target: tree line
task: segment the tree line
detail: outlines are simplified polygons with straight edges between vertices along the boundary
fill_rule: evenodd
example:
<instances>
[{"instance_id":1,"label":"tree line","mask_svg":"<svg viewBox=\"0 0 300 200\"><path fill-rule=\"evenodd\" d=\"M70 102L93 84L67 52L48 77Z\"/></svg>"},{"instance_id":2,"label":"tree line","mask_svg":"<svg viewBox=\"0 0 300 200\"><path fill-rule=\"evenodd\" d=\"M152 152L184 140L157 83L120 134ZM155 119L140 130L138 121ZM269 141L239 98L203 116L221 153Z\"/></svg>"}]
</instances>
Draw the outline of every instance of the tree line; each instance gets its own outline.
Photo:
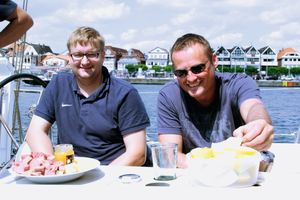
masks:
<instances>
[{"instance_id":1,"label":"tree line","mask_svg":"<svg viewBox=\"0 0 300 200\"><path fill-rule=\"evenodd\" d=\"M139 68L142 68L143 71L147 71L148 69L148 67L146 65L142 64L137 65L129 64L124 67L128 70L129 75L130 74L134 73L132 72L137 72ZM151 69L154 70L156 71L154 72L159 72L164 71L169 72L173 71L173 66L171 65L167 65L166 67L156 66L158 65L153 65Z\"/></svg>"},{"instance_id":2,"label":"tree line","mask_svg":"<svg viewBox=\"0 0 300 200\"><path fill-rule=\"evenodd\" d=\"M246 72L245 73L252 76L252 75L260 73L256 67L251 66L247 66L246 69L243 68L239 66L233 67L232 68L224 66L218 66L217 69L220 72L226 72L235 73L233 72L242 73ZM267 70L267 74L270 75L286 75L291 74L295 76L300 74L300 67L293 67L289 69L286 67L282 67L278 68L273 66L274 67L268 67ZM140 67L143 71L147 71L148 69L147 65L141 64L137 65L129 64L124 67L127 69L129 74L132 74L133 72L137 72ZM151 69L156 71L154 72L159 72L163 71L170 72L174 69L173 65L168 65L165 67L154 65L153 65Z\"/></svg>"},{"instance_id":3,"label":"tree line","mask_svg":"<svg viewBox=\"0 0 300 200\"><path fill-rule=\"evenodd\" d=\"M293 67L289 69L286 67L282 67L278 68L273 66L274 67L268 67L267 70L267 74L270 75L286 75L291 74L295 76L298 75L300 75L300 67ZM225 67L224 65L222 70L222 66L218 66L218 71L222 72L229 72L234 73L232 72L244 73L244 72L249 75L251 75L258 74L259 72L257 68L252 66L247 66L246 69L243 68L239 66L230 68L231 67Z\"/></svg>"}]
</instances>

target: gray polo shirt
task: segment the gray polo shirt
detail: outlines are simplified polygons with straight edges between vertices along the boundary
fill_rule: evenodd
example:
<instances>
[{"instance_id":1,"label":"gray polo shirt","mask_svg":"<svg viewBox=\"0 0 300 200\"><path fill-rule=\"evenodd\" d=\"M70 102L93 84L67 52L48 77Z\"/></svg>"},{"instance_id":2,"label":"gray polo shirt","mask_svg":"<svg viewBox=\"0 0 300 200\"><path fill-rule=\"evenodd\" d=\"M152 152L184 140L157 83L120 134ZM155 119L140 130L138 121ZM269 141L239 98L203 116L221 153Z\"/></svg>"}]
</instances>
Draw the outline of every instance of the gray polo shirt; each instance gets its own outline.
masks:
<instances>
[{"instance_id":1,"label":"gray polo shirt","mask_svg":"<svg viewBox=\"0 0 300 200\"><path fill-rule=\"evenodd\" d=\"M181 88L177 80L172 81L166 84L159 92L157 106L157 130L158 134L181 134L183 138L183 153L187 153L194 148L199 147L211 147L211 142L220 142L232 136L233 131L244 123L239 110L241 104L246 100L252 98L256 98L261 99L258 85L254 82L252 78L243 74L221 73L216 72L215 78L216 80L216 84L217 94L212 104L207 107L201 107L198 102L182 89Z\"/></svg>"}]
</instances>

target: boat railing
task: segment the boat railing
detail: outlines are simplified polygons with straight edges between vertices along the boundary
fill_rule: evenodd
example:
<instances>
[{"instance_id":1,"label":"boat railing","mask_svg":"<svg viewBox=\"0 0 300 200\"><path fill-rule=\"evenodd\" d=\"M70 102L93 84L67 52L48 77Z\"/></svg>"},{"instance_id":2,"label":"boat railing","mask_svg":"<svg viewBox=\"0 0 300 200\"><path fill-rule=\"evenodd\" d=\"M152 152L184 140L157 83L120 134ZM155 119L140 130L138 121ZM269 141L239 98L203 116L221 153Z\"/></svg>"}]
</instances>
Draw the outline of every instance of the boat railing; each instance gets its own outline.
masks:
<instances>
[{"instance_id":1,"label":"boat railing","mask_svg":"<svg viewBox=\"0 0 300 200\"><path fill-rule=\"evenodd\" d=\"M295 140L295 145L297 143L298 144L299 143L300 135L300 124L299 126L296 139Z\"/></svg>"},{"instance_id":2,"label":"boat railing","mask_svg":"<svg viewBox=\"0 0 300 200\"><path fill-rule=\"evenodd\" d=\"M43 90L23 90L18 87L16 87L18 88L13 90L15 95L14 101L14 105L13 110L14 108L13 121L13 125L11 129L2 116L2 110L1 110L3 105L2 98L4 93L3 90L5 85L13 81L21 81L18 79L27 78L31 78L35 80L40 83L43 87L44 88L46 88L47 84L42 80L36 76L35 76L31 74L14 74L1 81L0 84L1 93L0 100L0 121L11 140L13 144L10 148L11 155L12 155L10 160L6 162L0 170L0 173L10 165L11 161L13 161L18 150L19 150L20 146L25 140L23 136L23 129L21 123L19 104L19 92L41 93L40 94L37 103L38 104L43 93ZM32 105L30 108L29 113L27 114L30 118L32 115L36 105ZM19 143L16 139L14 135L15 130L19 130ZM18 127L17 129L15 125L16 117L18 120ZM50 130L49 137L51 137L51 141L53 139L52 137L51 128ZM26 139L26 134L25 137Z\"/></svg>"}]
</instances>

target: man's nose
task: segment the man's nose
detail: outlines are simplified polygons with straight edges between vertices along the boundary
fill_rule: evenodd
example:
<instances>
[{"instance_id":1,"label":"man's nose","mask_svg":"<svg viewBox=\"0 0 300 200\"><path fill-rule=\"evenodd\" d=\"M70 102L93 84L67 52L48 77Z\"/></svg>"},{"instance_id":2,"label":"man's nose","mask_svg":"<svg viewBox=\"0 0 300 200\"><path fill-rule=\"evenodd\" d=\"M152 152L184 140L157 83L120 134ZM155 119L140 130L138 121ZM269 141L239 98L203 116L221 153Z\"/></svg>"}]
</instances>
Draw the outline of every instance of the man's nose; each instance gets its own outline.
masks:
<instances>
[{"instance_id":1,"label":"man's nose","mask_svg":"<svg viewBox=\"0 0 300 200\"><path fill-rule=\"evenodd\" d=\"M81 63L89 63L89 60L86 55L83 55L83 57L81 61Z\"/></svg>"},{"instance_id":2,"label":"man's nose","mask_svg":"<svg viewBox=\"0 0 300 200\"><path fill-rule=\"evenodd\" d=\"M197 79L196 75L194 73L193 74L191 70L189 70L187 76L188 81L192 82Z\"/></svg>"}]
</instances>

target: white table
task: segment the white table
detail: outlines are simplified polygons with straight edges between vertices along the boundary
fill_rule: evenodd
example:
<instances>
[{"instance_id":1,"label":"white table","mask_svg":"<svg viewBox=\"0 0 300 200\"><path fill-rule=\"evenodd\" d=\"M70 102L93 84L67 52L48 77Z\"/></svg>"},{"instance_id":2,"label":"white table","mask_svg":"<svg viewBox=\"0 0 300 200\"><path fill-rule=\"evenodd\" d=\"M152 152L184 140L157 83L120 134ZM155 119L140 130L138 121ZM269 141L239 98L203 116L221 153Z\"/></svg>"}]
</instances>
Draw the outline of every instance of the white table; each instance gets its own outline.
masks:
<instances>
[{"instance_id":1,"label":"white table","mask_svg":"<svg viewBox=\"0 0 300 200\"><path fill-rule=\"evenodd\" d=\"M111 196L122 198L140 199L167 198L184 199L188 196L195 197L208 197L212 199L219 197L223 199L247 199L278 198L282 197L286 199L293 198L298 199L300 186L300 144L277 144L275 142L269 150L275 154L275 161L271 173L259 173L265 179L259 186L255 186L243 188L222 188L200 187L194 187L190 182L190 178L187 170L181 169L177 169L177 179L172 181L165 181L166 186L145 186L154 183L162 183L153 179L154 172L152 167L120 167L100 166L96 169L88 172L81 177L73 181L60 184L39 184L33 183L24 178L15 180L13 176L6 169L0 176L0 194L12 194L16 193L32 195L36 191L47 194L53 191L61 196L68 198L73 197L77 199L81 198L86 199L86 194L101 196L104 194ZM117 182L118 176L131 173L141 175L142 180L136 183L128 184ZM34 194L32 199L39 197ZM156 192L160 192L159 196Z\"/></svg>"}]
</instances>

